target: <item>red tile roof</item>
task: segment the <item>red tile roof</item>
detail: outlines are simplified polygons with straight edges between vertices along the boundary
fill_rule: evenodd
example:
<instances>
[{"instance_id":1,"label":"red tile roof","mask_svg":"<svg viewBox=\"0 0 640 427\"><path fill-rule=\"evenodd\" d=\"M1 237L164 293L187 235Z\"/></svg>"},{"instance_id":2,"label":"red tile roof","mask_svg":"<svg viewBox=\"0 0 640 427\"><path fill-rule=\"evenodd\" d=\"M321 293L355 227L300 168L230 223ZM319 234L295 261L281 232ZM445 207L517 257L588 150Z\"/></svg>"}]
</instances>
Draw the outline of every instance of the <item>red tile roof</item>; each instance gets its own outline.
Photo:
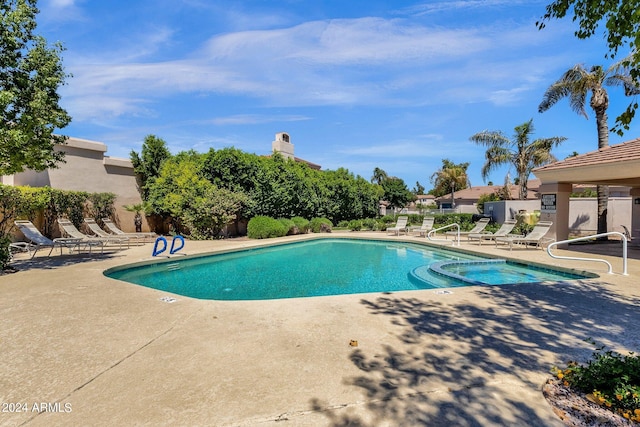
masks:
<instances>
[{"instance_id":1,"label":"red tile roof","mask_svg":"<svg viewBox=\"0 0 640 427\"><path fill-rule=\"evenodd\" d=\"M502 189L504 185L496 185L492 186L475 186L454 192L454 198L457 200L470 200L477 201L481 195L494 193ZM537 199L538 195L537 193L542 181L536 179L528 180L528 190L527 199ZM511 198L518 199L519 195L519 186L514 184L510 185ZM446 202L451 200L451 194L449 193L436 199L436 201Z\"/></svg>"},{"instance_id":2,"label":"red tile roof","mask_svg":"<svg viewBox=\"0 0 640 427\"><path fill-rule=\"evenodd\" d=\"M640 138L638 138L619 144L610 146L580 155L568 158L564 160L556 162L534 169L534 173L537 171L545 171L603 164L618 162L622 160L640 160Z\"/></svg>"}]
</instances>

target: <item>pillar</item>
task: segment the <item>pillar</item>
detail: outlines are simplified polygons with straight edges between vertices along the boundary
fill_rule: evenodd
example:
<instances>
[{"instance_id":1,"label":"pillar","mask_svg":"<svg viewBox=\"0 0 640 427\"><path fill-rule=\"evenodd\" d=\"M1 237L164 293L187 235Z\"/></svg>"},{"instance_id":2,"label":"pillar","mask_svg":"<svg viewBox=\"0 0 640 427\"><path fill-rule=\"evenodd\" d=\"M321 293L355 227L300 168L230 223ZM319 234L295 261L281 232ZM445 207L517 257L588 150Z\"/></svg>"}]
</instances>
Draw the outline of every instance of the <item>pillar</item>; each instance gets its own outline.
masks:
<instances>
[{"instance_id":1,"label":"pillar","mask_svg":"<svg viewBox=\"0 0 640 427\"><path fill-rule=\"evenodd\" d=\"M636 245L640 245L640 188L632 188L630 193L632 200L631 225L631 230L629 230L631 234L633 239L631 244Z\"/></svg>"},{"instance_id":2,"label":"pillar","mask_svg":"<svg viewBox=\"0 0 640 427\"><path fill-rule=\"evenodd\" d=\"M554 223L547 234L547 237L553 238L557 241L567 240L569 236L569 200L573 185L571 183L544 183L540 186L539 193L541 196L541 208L540 221L550 221ZM558 247L566 247L569 245L562 245Z\"/></svg>"}]
</instances>

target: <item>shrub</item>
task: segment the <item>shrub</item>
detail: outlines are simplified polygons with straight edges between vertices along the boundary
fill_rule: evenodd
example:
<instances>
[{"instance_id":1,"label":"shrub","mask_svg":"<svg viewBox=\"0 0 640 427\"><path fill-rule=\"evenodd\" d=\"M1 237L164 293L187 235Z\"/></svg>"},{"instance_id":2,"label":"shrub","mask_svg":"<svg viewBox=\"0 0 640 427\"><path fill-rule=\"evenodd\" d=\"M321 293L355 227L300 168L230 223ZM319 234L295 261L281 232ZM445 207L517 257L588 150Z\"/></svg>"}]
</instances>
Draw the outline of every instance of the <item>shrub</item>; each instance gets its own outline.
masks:
<instances>
[{"instance_id":1,"label":"shrub","mask_svg":"<svg viewBox=\"0 0 640 427\"><path fill-rule=\"evenodd\" d=\"M289 235L298 234L298 232L297 228L295 224L291 219L283 218L279 218L278 221L286 228L287 232L286 234Z\"/></svg>"},{"instance_id":2,"label":"shrub","mask_svg":"<svg viewBox=\"0 0 640 427\"><path fill-rule=\"evenodd\" d=\"M384 223L395 223L396 221L396 217L393 215L384 215L384 216L380 218L380 221Z\"/></svg>"},{"instance_id":3,"label":"shrub","mask_svg":"<svg viewBox=\"0 0 640 427\"><path fill-rule=\"evenodd\" d=\"M361 230L363 225L361 220L352 220L348 222L348 228L352 231L359 231Z\"/></svg>"},{"instance_id":4,"label":"shrub","mask_svg":"<svg viewBox=\"0 0 640 427\"><path fill-rule=\"evenodd\" d=\"M189 229L191 238L198 240L211 239L216 238L224 229L227 225L237 218L237 214L247 202L247 197L239 193L234 193L225 189L219 189L214 186L211 186L205 190L203 197L194 197L189 205L182 208L182 219L186 227Z\"/></svg>"},{"instance_id":5,"label":"shrub","mask_svg":"<svg viewBox=\"0 0 640 427\"><path fill-rule=\"evenodd\" d=\"M304 234L309 232L309 221L306 219L302 217L296 216L291 219L294 223L298 229L298 233Z\"/></svg>"},{"instance_id":6,"label":"shrub","mask_svg":"<svg viewBox=\"0 0 640 427\"><path fill-rule=\"evenodd\" d=\"M339 228L345 229L349 228L350 221L346 220L341 220L343 221L339 221L336 227Z\"/></svg>"},{"instance_id":7,"label":"shrub","mask_svg":"<svg viewBox=\"0 0 640 427\"><path fill-rule=\"evenodd\" d=\"M311 231L315 233L324 232L330 232L333 226L330 220L326 218L313 218L310 222L310 227Z\"/></svg>"},{"instance_id":8,"label":"shrub","mask_svg":"<svg viewBox=\"0 0 640 427\"><path fill-rule=\"evenodd\" d=\"M408 224L413 225L421 225L423 221L424 217L424 215L414 214L409 214L408 217Z\"/></svg>"},{"instance_id":9,"label":"shrub","mask_svg":"<svg viewBox=\"0 0 640 427\"><path fill-rule=\"evenodd\" d=\"M11 260L10 245L11 241L9 237L3 235L0 239L0 270L5 270L8 266Z\"/></svg>"},{"instance_id":10,"label":"shrub","mask_svg":"<svg viewBox=\"0 0 640 427\"><path fill-rule=\"evenodd\" d=\"M375 219L371 218L367 218L362 220L362 225L363 229L374 231L378 230L379 228L378 223Z\"/></svg>"},{"instance_id":11,"label":"shrub","mask_svg":"<svg viewBox=\"0 0 640 427\"><path fill-rule=\"evenodd\" d=\"M460 231L468 231L472 229L474 225L473 214L454 213L450 214L434 214L434 228L438 228L447 225L455 223L460 224Z\"/></svg>"},{"instance_id":12,"label":"shrub","mask_svg":"<svg viewBox=\"0 0 640 427\"><path fill-rule=\"evenodd\" d=\"M256 216L250 220L247 226L247 234L249 238L259 239L286 236L288 229L279 221L270 217L264 216Z\"/></svg>"},{"instance_id":13,"label":"shrub","mask_svg":"<svg viewBox=\"0 0 640 427\"><path fill-rule=\"evenodd\" d=\"M563 382L565 386L572 387L590 395L591 400L598 404L618 413L628 419L640 422L640 356L630 353L627 357L611 351L603 352L604 346L600 346L593 354L593 358L585 365L580 365L575 362L570 362L565 370L554 367L552 371L557 378ZM591 339L586 341L595 344Z\"/></svg>"}]
</instances>

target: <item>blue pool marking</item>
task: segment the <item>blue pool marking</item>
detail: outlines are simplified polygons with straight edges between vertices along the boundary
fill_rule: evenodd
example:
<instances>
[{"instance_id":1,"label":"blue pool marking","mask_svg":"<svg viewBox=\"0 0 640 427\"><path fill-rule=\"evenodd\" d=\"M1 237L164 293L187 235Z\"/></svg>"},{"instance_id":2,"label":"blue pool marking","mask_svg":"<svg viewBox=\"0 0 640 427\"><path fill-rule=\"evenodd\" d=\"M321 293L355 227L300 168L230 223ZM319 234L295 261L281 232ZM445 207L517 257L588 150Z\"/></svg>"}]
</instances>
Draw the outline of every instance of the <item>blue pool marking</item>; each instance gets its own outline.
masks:
<instances>
[{"instance_id":1,"label":"blue pool marking","mask_svg":"<svg viewBox=\"0 0 640 427\"><path fill-rule=\"evenodd\" d=\"M168 245L167 242L166 238L162 236L159 236L155 241L152 253L153 258L154 257L166 251ZM162 248L158 249L159 243L163 243L163 244Z\"/></svg>"},{"instance_id":2,"label":"blue pool marking","mask_svg":"<svg viewBox=\"0 0 640 427\"><path fill-rule=\"evenodd\" d=\"M412 290L452 288L488 282L472 277L473 270L487 263L485 258L456 250L417 243L400 243L380 240L336 238L319 238L300 242L278 243L267 247L243 249L217 254L205 254L184 258L141 263L131 266L114 267L103 273L109 277L172 293L195 298L223 300L256 300ZM535 276L542 271L555 274L525 281L527 283L563 281L597 276L570 274L559 270L527 268ZM452 276L452 268L464 268L459 275L468 280L459 280ZM428 267L438 263L446 275L438 274ZM500 278L503 271L498 267L487 274ZM529 267L528 265L510 262L508 266ZM503 284L521 283L512 281Z\"/></svg>"},{"instance_id":3,"label":"blue pool marking","mask_svg":"<svg viewBox=\"0 0 640 427\"><path fill-rule=\"evenodd\" d=\"M173 238L170 250L170 254L172 255L184 248L185 242L184 238L180 235L177 235ZM176 248L175 245L176 241L182 242L181 243L181 245Z\"/></svg>"},{"instance_id":4,"label":"blue pool marking","mask_svg":"<svg viewBox=\"0 0 640 427\"><path fill-rule=\"evenodd\" d=\"M152 252L152 256L155 257L166 251L168 246L168 243L166 238L162 236L159 236L154 243L154 247ZM170 249L169 251L170 255L173 255L185 247L185 243L184 239L180 234L173 237ZM181 242L180 246L175 247L176 241ZM158 247L161 242L164 245L160 248ZM185 255L184 253L179 255Z\"/></svg>"}]
</instances>

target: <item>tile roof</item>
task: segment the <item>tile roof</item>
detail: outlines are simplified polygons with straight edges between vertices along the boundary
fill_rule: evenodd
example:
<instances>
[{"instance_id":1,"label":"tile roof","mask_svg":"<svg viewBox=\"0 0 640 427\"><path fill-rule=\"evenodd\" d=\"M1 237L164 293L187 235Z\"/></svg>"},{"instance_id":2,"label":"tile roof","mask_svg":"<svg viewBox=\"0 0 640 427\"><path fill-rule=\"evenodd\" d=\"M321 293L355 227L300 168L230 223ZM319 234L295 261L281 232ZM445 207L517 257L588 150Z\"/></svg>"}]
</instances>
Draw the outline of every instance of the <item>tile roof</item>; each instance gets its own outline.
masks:
<instances>
[{"instance_id":1,"label":"tile roof","mask_svg":"<svg viewBox=\"0 0 640 427\"><path fill-rule=\"evenodd\" d=\"M454 192L454 198L457 200L478 200L481 195L494 193L502 189L504 185L495 185L491 186L475 186ZM537 199L538 197L537 193L542 181L538 179L533 179L528 181L528 192L527 199ZM518 199L519 195L519 186L514 184L510 185L511 198ZM442 201L446 202L451 200L451 195L450 193L435 199L438 201Z\"/></svg>"},{"instance_id":2,"label":"tile roof","mask_svg":"<svg viewBox=\"0 0 640 427\"><path fill-rule=\"evenodd\" d=\"M546 184L557 183L583 183L601 185L614 185L640 188L640 137L632 140L593 151L534 169L533 173Z\"/></svg>"},{"instance_id":3,"label":"tile roof","mask_svg":"<svg viewBox=\"0 0 640 427\"><path fill-rule=\"evenodd\" d=\"M569 158L534 169L534 173L537 171L545 171L585 166L589 166L603 164L618 162L622 160L640 160L640 138L635 139L620 144L608 146L607 147Z\"/></svg>"}]
</instances>

